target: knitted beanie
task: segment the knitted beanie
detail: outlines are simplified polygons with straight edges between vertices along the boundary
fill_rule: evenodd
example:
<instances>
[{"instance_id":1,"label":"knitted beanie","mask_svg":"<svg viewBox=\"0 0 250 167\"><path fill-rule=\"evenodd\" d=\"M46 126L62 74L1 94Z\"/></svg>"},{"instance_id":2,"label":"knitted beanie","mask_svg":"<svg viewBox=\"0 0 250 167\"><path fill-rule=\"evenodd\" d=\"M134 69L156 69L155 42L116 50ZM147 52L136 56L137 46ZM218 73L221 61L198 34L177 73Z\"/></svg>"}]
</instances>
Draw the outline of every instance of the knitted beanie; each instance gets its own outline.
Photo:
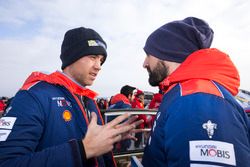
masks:
<instances>
[{"instance_id":1,"label":"knitted beanie","mask_svg":"<svg viewBox=\"0 0 250 167\"><path fill-rule=\"evenodd\" d=\"M73 63L84 56L89 55L103 55L104 59L103 64L106 59L107 55L106 48L107 47L105 42L102 38L95 30L87 28L81 27L73 29L72 29L66 32L64 38L61 48L61 53L60 57L62 62L62 69Z\"/></svg>"},{"instance_id":2,"label":"knitted beanie","mask_svg":"<svg viewBox=\"0 0 250 167\"><path fill-rule=\"evenodd\" d=\"M153 32L148 38L145 45L144 50L146 53L156 57L162 60L164 60L181 63L192 53L198 50L206 48L210 48L213 38L213 31L206 22L200 19L193 17L189 17L181 20L170 22L162 26Z\"/></svg>"}]
</instances>

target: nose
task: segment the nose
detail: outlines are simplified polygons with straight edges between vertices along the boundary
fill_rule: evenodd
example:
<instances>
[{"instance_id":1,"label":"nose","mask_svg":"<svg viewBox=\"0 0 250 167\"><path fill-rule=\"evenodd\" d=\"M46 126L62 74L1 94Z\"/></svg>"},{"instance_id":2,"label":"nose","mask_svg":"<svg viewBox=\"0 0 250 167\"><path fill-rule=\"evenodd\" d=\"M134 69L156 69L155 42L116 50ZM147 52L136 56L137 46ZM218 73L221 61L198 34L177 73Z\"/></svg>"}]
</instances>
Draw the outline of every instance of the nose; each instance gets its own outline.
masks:
<instances>
[{"instance_id":1,"label":"nose","mask_svg":"<svg viewBox=\"0 0 250 167\"><path fill-rule=\"evenodd\" d=\"M95 61L95 66L94 66L98 71L101 70L101 63L102 63L101 59L99 59Z\"/></svg>"},{"instance_id":2,"label":"nose","mask_svg":"<svg viewBox=\"0 0 250 167\"><path fill-rule=\"evenodd\" d=\"M101 70L101 60L98 64L97 62L97 69L100 70Z\"/></svg>"},{"instance_id":3,"label":"nose","mask_svg":"<svg viewBox=\"0 0 250 167\"><path fill-rule=\"evenodd\" d=\"M147 68L148 64L147 56L146 56L143 64L143 68Z\"/></svg>"}]
</instances>

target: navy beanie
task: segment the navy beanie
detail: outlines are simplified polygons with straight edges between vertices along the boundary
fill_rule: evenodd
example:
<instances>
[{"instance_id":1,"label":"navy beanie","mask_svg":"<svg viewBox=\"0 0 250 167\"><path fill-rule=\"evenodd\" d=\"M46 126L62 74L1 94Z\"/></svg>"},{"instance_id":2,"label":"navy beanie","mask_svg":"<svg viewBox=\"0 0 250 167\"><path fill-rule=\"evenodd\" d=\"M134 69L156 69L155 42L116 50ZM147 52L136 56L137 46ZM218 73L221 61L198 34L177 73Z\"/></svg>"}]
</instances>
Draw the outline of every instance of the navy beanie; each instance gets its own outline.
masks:
<instances>
[{"instance_id":1,"label":"navy beanie","mask_svg":"<svg viewBox=\"0 0 250 167\"><path fill-rule=\"evenodd\" d=\"M148 38L145 45L144 50L146 53L156 57L162 60L164 60L181 63L192 53L196 51L201 49L210 48L213 38L213 31L206 22L200 19L193 17L188 17L183 20L175 21L166 24L162 26L153 32Z\"/></svg>"},{"instance_id":2,"label":"navy beanie","mask_svg":"<svg viewBox=\"0 0 250 167\"><path fill-rule=\"evenodd\" d=\"M73 63L82 57L88 55L103 55L104 59L103 64L106 59L107 55L106 48L107 46L105 42L102 38L95 30L87 28L81 27L73 29L72 29L66 32L64 38L61 48L61 53L60 57L62 62L62 69Z\"/></svg>"}]
</instances>

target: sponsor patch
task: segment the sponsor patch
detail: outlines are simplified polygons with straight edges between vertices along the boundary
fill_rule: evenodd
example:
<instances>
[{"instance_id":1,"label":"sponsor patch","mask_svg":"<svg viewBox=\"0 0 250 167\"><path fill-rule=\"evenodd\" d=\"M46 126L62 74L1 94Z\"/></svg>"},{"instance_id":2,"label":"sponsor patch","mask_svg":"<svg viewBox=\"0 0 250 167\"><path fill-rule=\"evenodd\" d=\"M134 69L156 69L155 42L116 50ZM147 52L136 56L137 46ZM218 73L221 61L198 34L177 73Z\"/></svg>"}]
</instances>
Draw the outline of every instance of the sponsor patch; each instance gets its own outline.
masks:
<instances>
[{"instance_id":1,"label":"sponsor patch","mask_svg":"<svg viewBox=\"0 0 250 167\"><path fill-rule=\"evenodd\" d=\"M11 131L12 130L4 130L0 129L0 141L6 141L6 140L9 135Z\"/></svg>"},{"instance_id":2,"label":"sponsor patch","mask_svg":"<svg viewBox=\"0 0 250 167\"><path fill-rule=\"evenodd\" d=\"M57 103L58 107L63 107L67 106L72 107L71 103L69 101L65 100L58 100Z\"/></svg>"},{"instance_id":3,"label":"sponsor patch","mask_svg":"<svg viewBox=\"0 0 250 167\"><path fill-rule=\"evenodd\" d=\"M190 158L191 161L213 162L221 163L231 165L236 165L235 155L234 148L233 144L225 142L218 141L202 140L198 140L196 141L191 141L189 142Z\"/></svg>"},{"instance_id":4,"label":"sponsor patch","mask_svg":"<svg viewBox=\"0 0 250 167\"><path fill-rule=\"evenodd\" d=\"M16 117L4 117L0 118L0 128L3 129L12 129L13 126L16 120Z\"/></svg>"},{"instance_id":5,"label":"sponsor patch","mask_svg":"<svg viewBox=\"0 0 250 167\"><path fill-rule=\"evenodd\" d=\"M68 122L72 119L72 115L70 111L66 110L63 112L63 119L67 122Z\"/></svg>"},{"instance_id":6,"label":"sponsor patch","mask_svg":"<svg viewBox=\"0 0 250 167\"><path fill-rule=\"evenodd\" d=\"M64 97L53 97L52 100L57 102L57 106L60 107L64 107L69 106L67 107L72 107L71 102L66 100Z\"/></svg>"}]
</instances>

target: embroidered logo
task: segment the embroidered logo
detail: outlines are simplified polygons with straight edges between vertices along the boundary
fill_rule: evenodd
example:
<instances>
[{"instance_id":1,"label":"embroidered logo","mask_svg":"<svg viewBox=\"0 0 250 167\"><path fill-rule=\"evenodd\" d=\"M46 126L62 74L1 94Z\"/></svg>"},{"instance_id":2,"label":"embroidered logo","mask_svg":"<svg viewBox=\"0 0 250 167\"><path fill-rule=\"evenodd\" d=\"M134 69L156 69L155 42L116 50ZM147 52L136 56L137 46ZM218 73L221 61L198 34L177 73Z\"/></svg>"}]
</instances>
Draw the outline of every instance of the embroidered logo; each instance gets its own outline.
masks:
<instances>
[{"instance_id":1,"label":"embroidered logo","mask_svg":"<svg viewBox=\"0 0 250 167\"><path fill-rule=\"evenodd\" d=\"M209 120L205 123L204 122L202 126L204 130L205 128L207 131L208 137L211 139L214 134L214 130L217 129L217 124L213 123Z\"/></svg>"},{"instance_id":2,"label":"embroidered logo","mask_svg":"<svg viewBox=\"0 0 250 167\"><path fill-rule=\"evenodd\" d=\"M65 110L63 113L63 119L67 122L68 122L72 119L72 115L70 111L69 110Z\"/></svg>"},{"instance_id":3,"label":"embroidered logo","mask_svg":"<svg viewBox=\"0 0 250 167\"><path fill-rule=\"evenodd\" d=\"M64 97L53 97L52 100L57 102L57 106L60 107L64 107L69 106L67 107L72 107L71 102L66 100Z\"/></svg>"},{"instance_id":4,"label":"embroidered logo","mask_svg":"<svg viewBox=\"0 0 250 167\"><path fill-rule=\"evenodd\" d=\"M88 41L88 46L100 46L104 48L105 50L106 48L106 47L104 43L98 40L88 40L87 43Z\"/></svg>"},{"instance_id":5,"label":"embroidered logo","mask_svg":"<svg viewBox=\"0 0 250 167\"><path fill-rule=\"evenodd\" d=\"M72 107L70 102L66 100L58 100L57 103L58 107L62 107L67 106Z\"/></svg>"}]
</instances>

